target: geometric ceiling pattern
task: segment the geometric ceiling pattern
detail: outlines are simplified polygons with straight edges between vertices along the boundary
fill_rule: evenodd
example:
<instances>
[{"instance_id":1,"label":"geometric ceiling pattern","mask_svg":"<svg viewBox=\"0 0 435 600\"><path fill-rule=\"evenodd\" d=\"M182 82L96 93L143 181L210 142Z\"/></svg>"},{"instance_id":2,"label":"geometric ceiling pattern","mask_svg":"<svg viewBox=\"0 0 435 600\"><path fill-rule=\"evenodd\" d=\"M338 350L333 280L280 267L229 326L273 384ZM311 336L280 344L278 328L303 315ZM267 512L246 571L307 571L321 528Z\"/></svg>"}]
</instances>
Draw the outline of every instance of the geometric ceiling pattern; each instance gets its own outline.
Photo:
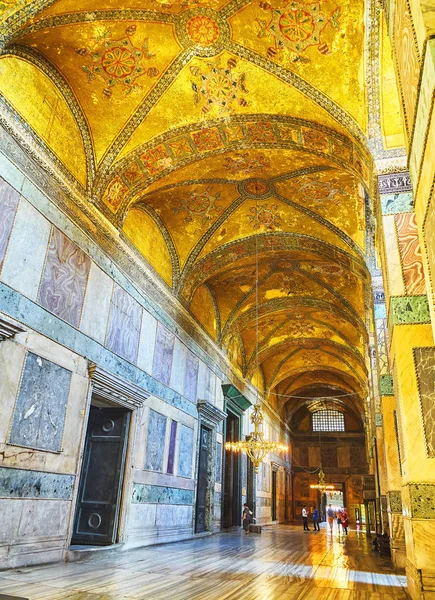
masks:
<instances>
[{"instance_id":1,"label":"geometric ceiling pattern","mask_svg":"<svg viewBox=\"0 0 435 600\"><path fill-rule=\"evenodd\" d=\"M367 145L368 109L365 63L365 2L282 0L267 1L227 0L127 0L120 9L116 0L38 0L5 10L0 63L1 106L28 126L74 190L88 200L117 228L131 252L147 263L227 355L235 371L265 391L274 407L284 406L287 397L318 389L364 398L367 388L366 298L370 279L366 264L366 198L371 189L372 161Z\"/></svg>"}]
</instances>

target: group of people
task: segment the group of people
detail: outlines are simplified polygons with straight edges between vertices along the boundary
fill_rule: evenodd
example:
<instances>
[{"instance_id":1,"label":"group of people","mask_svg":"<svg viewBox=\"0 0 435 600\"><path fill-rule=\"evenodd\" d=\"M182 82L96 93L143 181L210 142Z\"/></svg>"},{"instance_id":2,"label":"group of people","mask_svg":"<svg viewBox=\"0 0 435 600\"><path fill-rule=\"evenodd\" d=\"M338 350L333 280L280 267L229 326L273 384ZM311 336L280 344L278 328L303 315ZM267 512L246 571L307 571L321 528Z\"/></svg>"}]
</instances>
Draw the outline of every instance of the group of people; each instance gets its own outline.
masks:
<instances>
[{"instance_id":1,"label":"group of people","mask_svg":"<svg viewBox=\"0 0 435 600\"><path fill-rule=\"evenodd\" d=\"M327 510L327 517L329 528L332 534L334 521L336 520L339 533L341 532L341 527L346 535L348 534L349 519L347 509L345 508L339 508L336 512L330 503ZM314 531L320 531L319 522L319 512L317 508L313 506L311 509L311 513ZM308 524L309 513L305 505L302 510L303 525L304 531L310 531Z\"/></svg>"}]
</instances>

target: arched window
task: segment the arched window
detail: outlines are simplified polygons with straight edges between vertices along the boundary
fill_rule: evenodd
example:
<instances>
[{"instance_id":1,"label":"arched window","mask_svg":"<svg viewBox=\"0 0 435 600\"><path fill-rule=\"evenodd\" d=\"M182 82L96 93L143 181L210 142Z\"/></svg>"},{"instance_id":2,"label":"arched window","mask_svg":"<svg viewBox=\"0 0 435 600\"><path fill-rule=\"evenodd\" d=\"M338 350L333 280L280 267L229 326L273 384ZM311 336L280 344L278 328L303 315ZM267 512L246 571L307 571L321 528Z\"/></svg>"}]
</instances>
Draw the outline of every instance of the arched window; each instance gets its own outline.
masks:
<instances>
[{"instance_id":1,"label":"arched window","mask_svg":"<svg viewBox=\"0 0 435 600\"><path fill-rule=\"evenodd\" d=\"M312 414L313 431L318 432L328 432L345 431L344 414L340 411L328 409L323 409L315 412Z\"/></svg>"}]
</instances>

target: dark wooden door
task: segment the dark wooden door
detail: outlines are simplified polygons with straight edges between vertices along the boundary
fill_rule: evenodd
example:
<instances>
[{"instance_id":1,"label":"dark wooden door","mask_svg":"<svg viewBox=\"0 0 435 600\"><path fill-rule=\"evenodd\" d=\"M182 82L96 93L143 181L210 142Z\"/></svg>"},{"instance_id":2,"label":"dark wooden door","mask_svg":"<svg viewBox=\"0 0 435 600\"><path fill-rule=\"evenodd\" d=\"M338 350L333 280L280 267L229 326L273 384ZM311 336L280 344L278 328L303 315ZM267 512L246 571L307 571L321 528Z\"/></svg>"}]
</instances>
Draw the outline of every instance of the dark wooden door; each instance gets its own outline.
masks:
<instances>
[{"instance_id":1,"label":"dark wooden door","mask_svg":"<svg viewBox=\"0 0 435 600\"><path fill-rule=\"evenodd\" d=\"M277 505L276 507L277 499L277 471L273 470L272 471L272 508L272 516L271 514L272 521L276 521L277 519Z\"/></svg>"},{"instance_id":2,"label":"dark wooden door","mask_svg":"<svg viewBox=\"0 0 435 600\"><path fill-rule=\"evenodd\" d=\"M113 543L116 537L127 443L130 414L128 410L120 408L101 408L91 407L88 424L82 468L80 479L72 543L106 545Z\"/></svg>"},{"instance_id":3,"label":"dark wooden door","mask_svg":"<svg viewBox=\"0 0 435 600\"><path fill-rule=\"evenodd\" d=\"M206 515L206 509L209 496L210 477L209 460L212 439L211 432L208 428L201 426L200 435L199 463L198 468L197 502L196 507L196 532L202 532L207 530Z\"/></svg>"}]
</instances>

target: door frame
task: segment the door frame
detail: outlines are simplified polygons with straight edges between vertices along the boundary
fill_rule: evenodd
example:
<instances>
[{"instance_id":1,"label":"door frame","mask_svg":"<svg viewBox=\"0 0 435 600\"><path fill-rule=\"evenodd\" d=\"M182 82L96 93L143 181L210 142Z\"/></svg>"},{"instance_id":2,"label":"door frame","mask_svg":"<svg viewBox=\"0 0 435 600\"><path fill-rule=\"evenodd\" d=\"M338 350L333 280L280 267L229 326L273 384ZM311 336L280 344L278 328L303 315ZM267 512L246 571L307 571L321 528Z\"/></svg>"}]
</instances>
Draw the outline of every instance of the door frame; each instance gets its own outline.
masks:
<instances>
[{"instance_id":1,"label":"door frame","mask_svg":"<svg viewBox=\"0 0 435 600\"><path fill-rule=\"evenodd\" d=\"M131 412L129 430L127 436L126 452L123 479L121 490L119 504L117 530L115 543L124 543L133 484L132 466L134 442L136 438L139 418L144 408L144 402L151 394L139 386L107 371L92 362L88 362L88 386L86 406L83 412L83 421L80 436L79 452L76 463L75 479L68 525L67 544L67 552L71 544L77 504L81 473L84 456L86 437L93 396L102 400L107 400L117 407L128 408Z\"/></svg>"}]
</instances>

